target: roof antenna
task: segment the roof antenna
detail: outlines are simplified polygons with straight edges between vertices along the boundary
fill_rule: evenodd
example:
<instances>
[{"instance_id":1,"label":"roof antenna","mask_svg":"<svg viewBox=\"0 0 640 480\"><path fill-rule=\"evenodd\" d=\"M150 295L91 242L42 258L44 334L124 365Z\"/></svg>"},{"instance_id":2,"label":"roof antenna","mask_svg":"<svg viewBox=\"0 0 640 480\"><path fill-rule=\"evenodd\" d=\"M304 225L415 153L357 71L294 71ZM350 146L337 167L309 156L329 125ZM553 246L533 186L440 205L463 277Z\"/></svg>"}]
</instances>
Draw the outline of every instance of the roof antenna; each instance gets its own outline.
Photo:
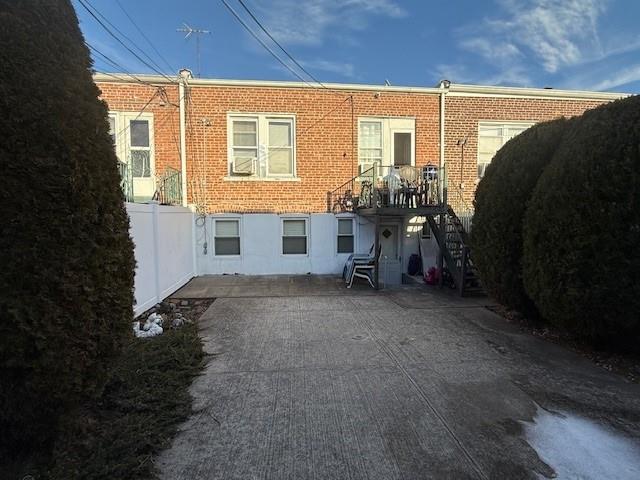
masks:
<instances>
[{"instance_id":1,"label":"roof antenna","mask_svg":"<svg viewBox=\"0 0 640 480\"><path fill-rule=\"evenodd\" d=\"M385 86L391 86L391 84L389 80L387 79L385 79Z\"/></svg>"},{"instance_id":2,"label":"roof antenna","mask_svg":"<svg viewBox=\"0 0 640 480\"><path fill-rule=\"evenodd\" d=\"M177 32L181 32L186 33L184 39L188 40L191 35L194 35L196 39L196 45L197 67L197 76L200 77L201 76L200 47L200 36L204 34L210 34L210 31L198 28L194 28L187 24L183 22L183 27L176 29Z\"/></svg>"}]
</instances>

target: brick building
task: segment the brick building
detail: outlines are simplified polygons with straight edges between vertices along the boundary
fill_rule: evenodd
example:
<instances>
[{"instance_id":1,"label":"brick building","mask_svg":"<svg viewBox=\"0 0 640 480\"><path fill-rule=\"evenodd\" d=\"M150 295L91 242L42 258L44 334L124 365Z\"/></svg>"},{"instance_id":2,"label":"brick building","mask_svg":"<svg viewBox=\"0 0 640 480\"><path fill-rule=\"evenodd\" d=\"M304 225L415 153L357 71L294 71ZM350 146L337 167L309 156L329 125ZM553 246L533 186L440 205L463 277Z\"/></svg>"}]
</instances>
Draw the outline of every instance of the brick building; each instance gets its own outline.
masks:
<instances>
[{"instance_id":1,"label":"brick building","mask_svg":"<svg viewBox=\"0 0 640 480\"><path fill-rule=\"evenodd\" d=\"M377 172L430 165L446 173L449 203L459 210L470 210L476 183L494 154L506 140L539 121L577 114L623 95L609 93L460 85L443 82L436 88L332 84L320 87L294 82L185 79L182 86L157 76L137 76L139 81L98 74L95 79L109 108L114 142L120 160L127 164L132 178L134 197L139 201L149 200L157 188L157 178L182 171L182 190L186 190L185 201L200 213L197 223L199 273L338 273L350 252L367 252L375 240L375 226L371 218L350 212L328 213L327 193L376 165ZM407 212L402 215L389 215L382 220L383 282L399 283L406 268L410 253L417 253L419 241L426 264L435 263L436 246L421 227L425 219Z\"/></svg>"}]
</instances>

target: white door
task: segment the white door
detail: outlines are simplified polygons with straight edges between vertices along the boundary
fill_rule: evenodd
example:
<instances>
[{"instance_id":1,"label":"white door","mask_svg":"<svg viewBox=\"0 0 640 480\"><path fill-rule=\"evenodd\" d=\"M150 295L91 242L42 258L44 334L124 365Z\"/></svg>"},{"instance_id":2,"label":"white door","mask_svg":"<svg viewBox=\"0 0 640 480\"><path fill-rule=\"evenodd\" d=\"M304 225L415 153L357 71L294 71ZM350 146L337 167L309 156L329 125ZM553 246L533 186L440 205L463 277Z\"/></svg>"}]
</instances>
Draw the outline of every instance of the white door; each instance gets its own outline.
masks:
<instances>
[{"instance_id":1,"label":"white door","mask_svg":"<svg viewBox=\"0 0 640 480\"><path fill-rule=\"evenodd\" d=\"M126 118L128 135L127 150L127 158L133 181L133 190L134 196L137 201L146 201L151 199L155 193L156 187L153 159L153 137L152 120L149 118L136 118Z\"/></svg>"},{"instance_id":2,"label":"white door","mask_svg":"<svg viewBox=\"0 0 640 480\"><path fill-rule=\"evenodd\" d=\"M388 223L380 225L380 238L381 252L379 276L381 285L398 285L402 283L402 256L401 227L399 223Z\"/></svg>"}]
</instances>

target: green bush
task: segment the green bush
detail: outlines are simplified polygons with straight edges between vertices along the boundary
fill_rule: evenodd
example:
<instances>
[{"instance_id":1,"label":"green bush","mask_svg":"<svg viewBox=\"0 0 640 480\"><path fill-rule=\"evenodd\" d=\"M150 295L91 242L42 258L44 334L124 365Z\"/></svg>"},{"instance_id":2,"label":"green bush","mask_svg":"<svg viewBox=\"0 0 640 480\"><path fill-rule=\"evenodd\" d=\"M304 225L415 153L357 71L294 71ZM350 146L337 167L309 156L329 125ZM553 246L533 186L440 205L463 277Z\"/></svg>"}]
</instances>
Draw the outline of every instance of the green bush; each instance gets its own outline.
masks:
<instances>
[{"instance_id":1,"label":"green bush","mask_svg":"<svg viewBox=\"0 0 640 480\"><path fill-rule=\"evenodd\" d=\"M108 367L131 329L134 256L113 148L108 132L107 110L91 77L91 63L73 8L68 0L0 0L0 46L0 157L2 165L0 259L0 404L0 446L31 448L35 442L52 438L59 415L85 397L99 394L108 376Z\"/></svg>"},{"instance_id":2,"label":"green bush","mask_svg":"<svg viewBox=\"0 0 640 480\"><path fill-rule=\"evenodd\" d=\"M640 337L640 97L636 96L608 104L587 112L571 126L548 167L540 178L531 199L525 220L524 239L524 285L541 313L549 322L574 332L599 345L637 348Z\"/></svg>"},{"instance_id":3,"label":"green bush","mask_svg":"<svg viewBox=\"0 0 640 480\"><path fill-rule=\"evenodd\" d=\"M550 161L562 137L571 121L562 118L553 121L537 124L509 141L498 151L479 184L476 192L474 222L471 241L474 261L478 267L485 287L496 300L509 307L531 315L535 315L535 307L526 294L522 279L522 264L523 248L522 231L523 219L531 193L544 169Z\"/></svg>"}]
</instances>

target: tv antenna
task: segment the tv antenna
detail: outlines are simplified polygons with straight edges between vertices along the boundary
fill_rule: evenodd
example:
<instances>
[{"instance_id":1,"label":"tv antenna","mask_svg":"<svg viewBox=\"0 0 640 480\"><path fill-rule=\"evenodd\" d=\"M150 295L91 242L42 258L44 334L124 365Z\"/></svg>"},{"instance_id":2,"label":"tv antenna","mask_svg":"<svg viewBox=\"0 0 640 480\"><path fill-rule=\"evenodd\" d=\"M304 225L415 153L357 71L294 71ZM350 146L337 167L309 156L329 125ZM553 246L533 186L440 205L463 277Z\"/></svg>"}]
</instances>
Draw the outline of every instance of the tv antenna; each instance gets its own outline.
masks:
<instances>
[{"instance_id":1,"label":"tv antenna","mask_svg":"<svg viewBox=\"0 0 640 480\"><path fill-rule=\"evenodd\" d=\"M208 30L198 28L194 28L187 24L183 22L183 27L176 29L177 33L178 32L186 33L184 39L187 40L193 35L196 39L196 45L197 67L197 76L200 77L201 76L200 59L200 36L206 34L212 33Z\"/></svg>"}]
</instances>

